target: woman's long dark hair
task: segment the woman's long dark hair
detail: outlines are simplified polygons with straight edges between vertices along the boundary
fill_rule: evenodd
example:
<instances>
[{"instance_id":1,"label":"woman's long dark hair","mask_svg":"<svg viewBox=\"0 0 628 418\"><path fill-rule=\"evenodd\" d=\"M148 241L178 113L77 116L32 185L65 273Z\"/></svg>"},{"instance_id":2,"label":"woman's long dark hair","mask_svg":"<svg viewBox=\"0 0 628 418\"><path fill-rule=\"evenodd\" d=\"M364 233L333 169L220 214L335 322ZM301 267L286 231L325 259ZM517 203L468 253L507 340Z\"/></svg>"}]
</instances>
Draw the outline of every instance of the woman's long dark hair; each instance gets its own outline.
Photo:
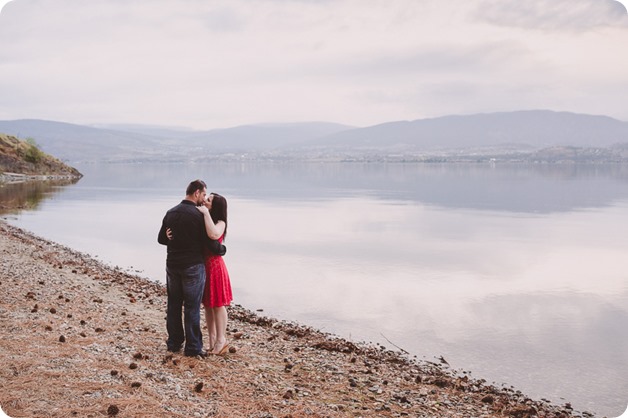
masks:
<instances>
[{"instance_id":1,"label":"woman's long dark hair","mask_svg":"<svg viewBox=\"0 0 628 418\"><path fill-rule=\"evenodd\" d=\"M225 222L225 228L223 236L223 240L226 239L228 222L227 221L227 200L222 196L216 193L211 192L211 195L213 195L212 202L212 206L210 211L210 215L212 219L215 223L221 220Z\"/></svg>"}]
</instances>

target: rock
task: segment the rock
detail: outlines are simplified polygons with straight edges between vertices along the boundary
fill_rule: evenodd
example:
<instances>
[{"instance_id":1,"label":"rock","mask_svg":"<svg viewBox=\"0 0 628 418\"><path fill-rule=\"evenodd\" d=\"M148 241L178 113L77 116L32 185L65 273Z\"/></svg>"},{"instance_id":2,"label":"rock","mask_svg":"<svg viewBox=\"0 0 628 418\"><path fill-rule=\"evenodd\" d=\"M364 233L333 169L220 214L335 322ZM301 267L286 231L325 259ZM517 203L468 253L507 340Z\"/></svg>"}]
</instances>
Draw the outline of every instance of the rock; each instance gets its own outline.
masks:
<instances>
[{"instance_id":1,"label":"rock","mask_svg":"<svg viewBox=\"0 0 628 418\"><path fill-rule=\"evenodd\" d=\"M449 385L449 383L446 379L438 378L434 380L434 385L435 385L440 388L444 388Z\"/></svg>"},{"instance_id":2,"label":"rock","mask_svg":"<svg viewBox=\"0 0 628 418\"><path fill-rule=\"evenodd\" d=\"M484 403L493 404L494 402L494 397L491 395L487 395L483 397L481 401Z\"/></svg>"},{"instance_id":3,"label":"rock","mask_svg":"<svg viewBox=\"0 0 628 418\"><path fill-rule=\"evenodd\" d=\"M112 416L114 416L118 414L119 412L119 408L115 405L113 404L109 406L107 411L107 415Z\"/></svg>"},{"instance_id":4,"label":"rock","mask_svg":"<svg viewBox=\"0 0 628 418\"><path fill-rule=\"evenodd\" d=\"M59 338L59 342L64 343L66 342L66 340L65 336L61 335Z\"/></svg>"},{"instance_id":5,"label":"rock","mask_svg":"<svg viewBox=\"0 0 628 418\"><path fill-rule=\"evenodd\" d=\"M202 391L204 384L203 382L198 382L195 386L194 388L195 392L200 393Z\"/></svg>"}]
</instances>

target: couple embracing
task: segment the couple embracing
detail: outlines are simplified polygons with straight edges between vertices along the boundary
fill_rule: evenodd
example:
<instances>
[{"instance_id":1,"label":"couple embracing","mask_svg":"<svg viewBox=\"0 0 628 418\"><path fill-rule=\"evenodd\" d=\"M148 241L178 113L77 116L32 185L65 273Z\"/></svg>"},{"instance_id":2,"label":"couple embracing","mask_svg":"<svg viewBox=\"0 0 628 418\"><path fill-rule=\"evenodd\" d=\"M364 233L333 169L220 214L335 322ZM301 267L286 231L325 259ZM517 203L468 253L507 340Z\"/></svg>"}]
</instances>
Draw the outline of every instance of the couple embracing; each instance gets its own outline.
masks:
<instances>
[{"instance_id":1,"label":"couple embracing","mask_svg":"<svg viewBox=\"0 0 628 418\"><path fill-rule=\"evenodd\" d=\"M158 237L158 242L167 246L166 274L167 282L167 351L178 352L183 348L185 356L199 356L204 357L208 354L225 354L229 349L226 337L227 315L226 306L230 305L232 298L229 276L222 257L226 252L226 248L222 243L227 233L227 202L224 197L214 193L207 194L206 184L201 180L194 180L187 186L185 199L166 213ZM204 307L209 337L209 348L204 351L200 315L201 302Z\"/></svg>"}]
</instances>

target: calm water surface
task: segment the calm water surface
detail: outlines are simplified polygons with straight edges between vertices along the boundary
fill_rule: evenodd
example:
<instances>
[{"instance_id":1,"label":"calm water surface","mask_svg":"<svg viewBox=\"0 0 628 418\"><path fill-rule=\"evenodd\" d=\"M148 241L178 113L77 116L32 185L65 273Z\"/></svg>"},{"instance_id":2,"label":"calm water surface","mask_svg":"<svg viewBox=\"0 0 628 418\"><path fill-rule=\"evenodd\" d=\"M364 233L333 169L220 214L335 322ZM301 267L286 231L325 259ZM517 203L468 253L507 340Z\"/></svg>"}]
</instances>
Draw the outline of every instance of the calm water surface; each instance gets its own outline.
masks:
<instances>
[{"instance_id":1,"label":"calm water surface","mask_svg":"<svg viewBox=\"0 0 628 418\"><path fill-rule=\"evenodd\" d=\"M225 260L230 271L236 303L281 319L295 320L356 341L373 341L394 349L388 340L424 360L443 355L454 369L470 370L475 377L517 388L533 398L572 403L575 408L609 416L620 416L628 406L628 166L516 166L395 164L313 164L228 163L200 165L110 165L78 167L86 176L75 185L56 187L30 210L4 216L13 224L159 282L164 282L165 249L155 241L164 212L182 199L188 181L203 177L210 188L229 199L229 230Z\"/></svg>"}]
</instances>

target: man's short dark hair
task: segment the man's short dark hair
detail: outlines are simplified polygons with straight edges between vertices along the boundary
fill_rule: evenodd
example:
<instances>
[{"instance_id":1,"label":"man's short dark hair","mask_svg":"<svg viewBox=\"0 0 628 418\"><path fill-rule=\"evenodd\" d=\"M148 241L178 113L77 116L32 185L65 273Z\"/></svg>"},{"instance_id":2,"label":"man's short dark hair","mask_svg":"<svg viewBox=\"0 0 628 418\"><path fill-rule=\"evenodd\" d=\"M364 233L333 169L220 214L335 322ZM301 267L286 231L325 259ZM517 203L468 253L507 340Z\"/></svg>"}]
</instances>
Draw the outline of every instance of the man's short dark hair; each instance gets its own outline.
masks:
<instances>
[{"instance_id":1,"label":"man's short dark hair","mask_svg":"<svg viewBox=\"0 0 628 418\"><path fill-rule=\"evenodd\" d=\"M207 188L206 183L199 179L196 180L192 181L188 186L186 190L186 195L189 196L193 195L197 190L203 190Z\"/></svg>"}]
</instances>

